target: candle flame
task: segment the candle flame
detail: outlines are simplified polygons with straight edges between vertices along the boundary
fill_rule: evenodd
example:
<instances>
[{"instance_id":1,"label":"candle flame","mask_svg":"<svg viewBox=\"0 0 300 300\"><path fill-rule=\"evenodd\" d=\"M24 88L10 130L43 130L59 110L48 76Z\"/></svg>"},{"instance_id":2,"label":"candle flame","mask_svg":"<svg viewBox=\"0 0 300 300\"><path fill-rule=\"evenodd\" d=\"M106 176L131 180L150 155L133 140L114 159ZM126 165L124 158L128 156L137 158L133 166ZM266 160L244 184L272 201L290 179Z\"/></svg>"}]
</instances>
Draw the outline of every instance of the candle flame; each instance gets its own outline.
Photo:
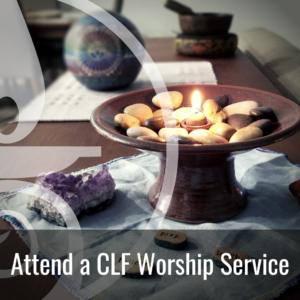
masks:
<instances>
[{"instance_id":1,"label":"candle flame","mask_svg":"<svg viewBox=\"0 0 300 300\"><path fill-rule=\"evenodd\" d=\"M200 95L199 91L196 90L196 92L195 90L192 96L192 105L193 109L195 109L199 111L201 111L201 93Z\"/></svg>"}]
</instances>

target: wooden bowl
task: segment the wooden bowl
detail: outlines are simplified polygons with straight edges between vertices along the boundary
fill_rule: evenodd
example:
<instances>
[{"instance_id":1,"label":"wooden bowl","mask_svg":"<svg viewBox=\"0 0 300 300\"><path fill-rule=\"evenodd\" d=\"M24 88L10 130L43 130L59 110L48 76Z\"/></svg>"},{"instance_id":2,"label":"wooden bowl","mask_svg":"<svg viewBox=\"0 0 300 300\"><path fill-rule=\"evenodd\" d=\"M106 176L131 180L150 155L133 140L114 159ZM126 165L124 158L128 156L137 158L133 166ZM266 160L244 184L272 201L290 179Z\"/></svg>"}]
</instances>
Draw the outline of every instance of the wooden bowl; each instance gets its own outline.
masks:
<instances>
[{"instance_id":1,"label":"wooden bowl","mask_svg":"<svg viewBox=\"0 0 300 300\"><path fill-rule=\"evenodd\" d=\"M231 103L235 103L247 100L255 100L262 106L272 108L278 119L271 134L249 141L216 145L184 145L168 144L168 149L165 144L143 141L128 137L123 129L114 126L114 116L122 112L126 106L137 103L145 103L154 111L158 109L152 103L152 99L155 94L154 88L133 92L115 97L98 106L91 115L91 122L94 128L102 135L114 141L136 148L153 152L160 157L160 170L157 182L151 187L148 193L148 201L151 207L164 216L179 221L192 223L215 222L226 219L238 213L246 206L246 195L244 190L236 180L234 169L234 159L231 155L232 152L260 147L280 141L297 132L300 128L300 109L297 105L281 96L266 92L248 88L217 85L178 85L167 87L171 91L180 91L183 95L183 102L181 107L190 107L192 94L196 90L200 91L204 99L213 99L220 95L230 95ZM165 201L159 201L161 191L163 183L169 179L164 177L166 170L167 151L178 150L178 166L174 191L170 194L171 200L170 205ZM171 184L170 191L174 189Z\"/></svg>"},{"instance_id":2,"label":"wooden bowl","mask_svg":"<svg viewBox=\"0 0 300 300\"><path fill-rule=\"evenodd\" d=\"M179 19L181 28L184 33L188 35L201 35L222 34L226 34L229 30L232 22L233 14L205 13L198 13L194 15L179 15Z\"/></svg>"}]
</instances>

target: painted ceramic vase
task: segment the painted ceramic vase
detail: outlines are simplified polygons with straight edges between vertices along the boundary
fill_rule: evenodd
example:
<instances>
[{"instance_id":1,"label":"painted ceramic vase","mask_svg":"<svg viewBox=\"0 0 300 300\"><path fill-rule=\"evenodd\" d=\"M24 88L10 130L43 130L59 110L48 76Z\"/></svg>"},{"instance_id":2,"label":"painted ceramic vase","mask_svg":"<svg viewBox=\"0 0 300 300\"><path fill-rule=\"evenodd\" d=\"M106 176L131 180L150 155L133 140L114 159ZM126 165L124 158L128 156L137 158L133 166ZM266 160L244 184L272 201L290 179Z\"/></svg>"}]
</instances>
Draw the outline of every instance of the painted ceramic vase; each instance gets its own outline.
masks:
<instances>
[{"instance_id":1,"label":"painted ceramic vase","mask_svg":"<svg viewBox=\"0 0 300 300\"><path fill-rule=\"evenodd\" d=\"M120 40L118 36L97 20L90 16L86 16L79 20L71 27L66 36L64 46L64 57L67 67L82 84L91 89L99 90L118 89L130 85L136 78L141 68L141 64L128 47ZM144 45L143 40L138 30L129 20L122 16L111 12L109 13L120 22Z\"/></svg>"}]
</instances>

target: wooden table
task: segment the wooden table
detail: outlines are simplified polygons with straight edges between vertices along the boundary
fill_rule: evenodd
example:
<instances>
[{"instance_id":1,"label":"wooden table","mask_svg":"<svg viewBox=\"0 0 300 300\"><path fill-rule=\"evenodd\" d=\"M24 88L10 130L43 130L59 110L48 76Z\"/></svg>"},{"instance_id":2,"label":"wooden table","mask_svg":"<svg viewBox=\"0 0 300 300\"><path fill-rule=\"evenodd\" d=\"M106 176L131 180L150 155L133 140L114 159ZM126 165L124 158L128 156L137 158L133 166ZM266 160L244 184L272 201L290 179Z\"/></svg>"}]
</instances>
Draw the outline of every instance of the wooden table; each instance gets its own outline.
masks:
<instances>
[{"instance_id":1,"label":"wooden table","mask_svg":"<svg viewBox=\"0 0 300 300\"><path fill-rule=\"evenodd\" d=\"M138 154L137 150L128 147L111 141L99 135L91 126L89 122L61 122L57 123L39 123L32 132L32 133L21 141L13 145L18 146L102 146L102 156L98 158L81 158L63 171L67 172L71 172L106 162L118 157ZM227 58L202 59L180 56L175 53L173 45L173 39L169 38L162 39L152 39L146 40L146 48L155 62L172 61L185 61L206 60L212 63L219 84L228 85L243 86L267 91L279 94L278 90L269 81L252 63L241 51L237 51L233 57ZM1 296L5 295L4 299L40 299L49 292L56 282L55 278L51 276L22 277L18 276L13 279L0 279L0 284ZM290 159L295 162L300 163L300 131L297 134L285 140L269 146L267 148L275 151L287 153ZM13 253L18 252L24 254L30 252L18 237L15 237L14 241L11 246ZM4 257L2 256L0 260L0 269L8 268L11 264L13 259L11 253L6 252ZM281 299L299 299L300 285L288 291ZM16 288L19 284L20 280L28 282L28 286L34 286L35 290L34 294L29 288ZM61 299L71 299L75 298L61 286ZM8 223L0 219L0 229L13 229ZM16 124L11 124L4 129L4 133L12 132ZM25 180L34 182L34 177Z\"/></svg>"}]
</instances>

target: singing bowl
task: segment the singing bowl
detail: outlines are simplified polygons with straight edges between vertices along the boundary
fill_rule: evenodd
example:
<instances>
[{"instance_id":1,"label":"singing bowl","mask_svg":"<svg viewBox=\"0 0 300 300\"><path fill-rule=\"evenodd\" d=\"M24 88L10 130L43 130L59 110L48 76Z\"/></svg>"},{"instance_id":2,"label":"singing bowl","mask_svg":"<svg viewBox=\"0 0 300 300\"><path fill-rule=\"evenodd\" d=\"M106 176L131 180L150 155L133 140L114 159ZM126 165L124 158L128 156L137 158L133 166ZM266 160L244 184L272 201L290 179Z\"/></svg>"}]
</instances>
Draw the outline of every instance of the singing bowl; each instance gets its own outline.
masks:
<instances>
[{"instance_id":1,"label":"singing bowl","mask_svg":"<svg viewBox=\"0 0 300 300\"><path fill-rule=\"evenodd\" d=\"M183 32L188 35L203 35L222 34L226 34L229 30L232 22L233 14L204 13L198 13L193 15L186 15L180 14L179 17L180 25Z\"/></svg>"},{"instance_id":2,"label":"singing bowl","mask_svg":"<svg viewBox=\"0 0 300 300\"><path fill-rule=\"evenodd\" d=\"M125 131L115 125L114 116L123 112L126 106L138 103L143 103L147 105L154 111L160 108L153 106L152 99L155 94L154 89L140 90L115 97L98 106L91 115L91 122L94 128L102 135L114 141L139 149L152 152L160 158L160 169L157 181L150 189L147 196L148 203L158 213L168 218L178 221L192 223L218 222L229 218L239 213L246 205L246 193L242 186L236 180L234 168L234 158L230 153L265 146L282 140L296 133L300 128L300 109L297 105L281 96L267 92L248 88L218 85L176 85L167 87L169 91L175 90L183 93L183 101L181 107L190 107L193 90L198 90L205 99L213 99L220 95L228 95L230 99L230 104L248 100L255 100L262 106L272 108L279 122L273 123L274 129L269 135L248 141L215 145L180 145L168 144L168 151L178 148L178 164L175 187L169 205L164 201L158 201L164 179L169 180L165 177L166 159L167 153L165 144L138 140L127 136Z\"/></svg>"}]
</instances>

